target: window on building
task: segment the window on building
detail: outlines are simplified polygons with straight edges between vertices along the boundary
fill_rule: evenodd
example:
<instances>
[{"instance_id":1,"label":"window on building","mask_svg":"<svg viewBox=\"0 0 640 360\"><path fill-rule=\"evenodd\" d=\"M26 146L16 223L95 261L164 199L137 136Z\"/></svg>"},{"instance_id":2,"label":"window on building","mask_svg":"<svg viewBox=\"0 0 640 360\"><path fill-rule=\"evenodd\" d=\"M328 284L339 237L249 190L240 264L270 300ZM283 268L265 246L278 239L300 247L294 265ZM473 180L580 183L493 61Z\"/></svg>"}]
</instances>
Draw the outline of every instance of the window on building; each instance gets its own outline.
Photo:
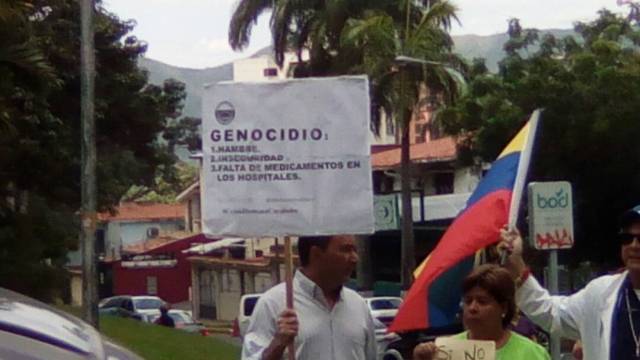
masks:
<instances>
[{"instance_id":1,"label":"window on building","mask_svg":"<svg viewBox=\"0 0 640 360\"><path fill-rule=\"evenodd\" d=\"M147 294L150 295L157 295L157 277L155 276L147 276L146 280L147 290Z\"/></svg>"},{"instance_id":2,"label":"window on building","mask_svg":"<svg viewBox=\"0 0 640 360\"><path fill-rule=\"evenodd\" d=\"M417 144L426 142L426 134L428 126L428 124L426 123L416 123L414 128L415 132L415 143L418 143Z\"/></svg>"},{"instance_id":3,"label":"window on building","mask_svg":"<svg viewBox=\"0 0 640 360\"><path fill-rule=\"evenodd\" d=\"M437 195L444 194L450 194L454 192L454 174L451 172L444 172L435 174L434 182L436 193Z\"/></svg>"},{"instance_id":4,"label":"window on building","mask_svg":"<svg viewBox=\"0 0 640 360\"><path fill-rule=\"evenodd\" d=\"M443 137L443 132L440 126L433 120L432 120L429 125L430 140L435 140Z\"/></svg>"},{"instance_id":5,"label":"window on building","mask_svg":"<svg viewBox=\"0 0 640 360\"><path fill-rule=\"evenodd\" d=\"M239 271L232 269L225 269L222 274L223 274L222 283L222 291L227 292L240 292L241 290L240 278Z\"/></svg>"},{"instance_id":6,"label":"window on building","mask_svg":"<svg viewBox=\"0 0 640 360\"><path fill-rule=\"evenodd\" d=\"M96 252L99 254L104 254L106 249L105 236L105 230L103 229L97 229L96 232Z\"/></svg>"},{"instance_id":7,"label":"window on building","mask_svg":"<svg viewBox=\"0 0 640 360\"><path fill-rule=\"evenodd\" d=\"M147 228L147 239L152 239L158 237L159 233L160 232L158 227L151 227Z\"/></svg>"},{"instance_id":8,"label":"window on building","mask_svg":"<svg viewBox=\"0 0 640 360\"><path fill-rule=\"evenodd\" d=\"M384 117L385 121L386 128L386 132L388 136L391 136L395 135L395 124L392 118L386 117Z\"/></svg>"},{"instance_id":9,"label":"window on building","mask_svg":"<svg viewBox=\"0 0 640 360\"><path fill-rule=\"evenodd\" d=\"M186 221L187 229L189 232L193 232L193 215L192 210L193 202L190 198L187 203L187 217Z\"/></svg>"},{"instance_id":10,"label":"window on building","mask_svg":"<svg viewBox=\"0 0 640 360\"><path fill-rule=\"evenodd\" d=\"M277 68L265 68L263 71L263 75L266 77L275 77L278 75L278 71Z\"/></svg>"}]
</instances>

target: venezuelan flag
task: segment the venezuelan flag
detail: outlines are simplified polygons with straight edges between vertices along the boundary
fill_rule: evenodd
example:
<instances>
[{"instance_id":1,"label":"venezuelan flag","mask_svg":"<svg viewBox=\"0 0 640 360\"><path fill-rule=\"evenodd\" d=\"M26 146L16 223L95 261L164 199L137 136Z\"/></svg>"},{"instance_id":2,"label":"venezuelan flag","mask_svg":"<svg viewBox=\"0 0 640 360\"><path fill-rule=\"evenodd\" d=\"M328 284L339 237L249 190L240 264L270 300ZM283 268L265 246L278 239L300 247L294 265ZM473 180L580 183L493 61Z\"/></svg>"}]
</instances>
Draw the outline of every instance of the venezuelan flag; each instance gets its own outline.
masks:
<instances>
[{"instance_id":1,"label":"venezuelan flag","mask_svg":"<svg viewBox=\"0 0 640 360\"><path fill-rule=\"evenodd\" d=\"M436 247L414 273L416 279L409 291L395 319L389 329L390 332L402 332L448 325L454 323L459 309L461 297L462 280L472 269L476 252L498 241L500 229L506 224L515 225L516 218L529 160L540 111L536 110L529 120L498 157L470 197L465 208L448 228Z\"/></svg>"}]
</instances>

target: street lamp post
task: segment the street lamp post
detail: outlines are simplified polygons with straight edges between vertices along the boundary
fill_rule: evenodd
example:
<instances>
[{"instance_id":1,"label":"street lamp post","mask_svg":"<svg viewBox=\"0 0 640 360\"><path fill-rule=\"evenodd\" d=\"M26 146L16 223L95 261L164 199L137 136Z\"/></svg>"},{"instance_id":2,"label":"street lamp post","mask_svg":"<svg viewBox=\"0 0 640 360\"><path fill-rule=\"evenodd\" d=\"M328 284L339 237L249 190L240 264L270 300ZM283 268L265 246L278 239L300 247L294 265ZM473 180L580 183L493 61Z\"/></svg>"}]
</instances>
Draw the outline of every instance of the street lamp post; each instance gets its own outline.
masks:
<instances>
[{"instance_id":1,"label":"street lamp post","mask_svg":"<svg viewBox=\"0 0 640 360\"><path fill-rule=\"evenodd\" d=\"M403 107L401 112L404 123L402 127L401 142L401 188L402 210L401 245L401 282L403 290L408 290L412 284L413 278L413 271L416 267L415 260L415 242L413 224L413 215L411 185L410 132L410 125L413 114L413 110L404 105L400 105ZM398 56L393 60L400 67L413 64L423 64L423 60L413 58L405 56ZM407 104L404 102L406 81L406 72L401 72L401 99L400 104Z\"/></svg>"},{"instance_id":2,"label":"street lamp post","mask_svg":"<svg viewBox=\"0 0 640 360\"><path fill-rule=\"evenodd\" d=\"M97 199L96 192L96 157L94 103L95 74L94 19L95 4L93 0L82 0L80 4L81 10L81 217L81 234L80 239L82 252L83 266L83 318L97 328L99 324L97 304L98 300L96 259L95 248L95 237L97 217L96 212Z\"/></svg>"},{"instance_id":3,"label":"street lamp post","mask_svg":"<svg viewBox=\"0 0 640 360\"><path fill-rule=\"evenodd\" d=\"M413 116L413 109L403 109L403 112L408 111L412 113L407 116L402 130L401 149L401 177L402 199L402 228L401 251L401 280L403 289L407 290L411 285L413 278L413 271L416 267L415 262L415 243L413 229L413 219L411 187L410 133L409 128L410 123ZM440 62L425 60L402 55L394 57L394 61L401 69L403 66L418 65L423 66L427 65L432 66L442 67L452 76L456 78L460 81L464 82L462 75ZM405 83L406 72L401 72L401 97L405 97ZM400 104L404 103L402 98Z\"/></svg>"}]
</instances>

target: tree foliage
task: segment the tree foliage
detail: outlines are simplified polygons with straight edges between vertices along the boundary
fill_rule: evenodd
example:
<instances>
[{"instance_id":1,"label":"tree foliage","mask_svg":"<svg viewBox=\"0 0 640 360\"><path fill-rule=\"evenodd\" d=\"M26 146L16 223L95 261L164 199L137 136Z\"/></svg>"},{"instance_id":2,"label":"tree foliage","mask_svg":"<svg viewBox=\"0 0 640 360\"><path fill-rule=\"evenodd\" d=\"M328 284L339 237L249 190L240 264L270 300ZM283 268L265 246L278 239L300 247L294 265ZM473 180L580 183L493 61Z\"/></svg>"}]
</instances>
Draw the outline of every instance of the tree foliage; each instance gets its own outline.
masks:
<instances>
[{"instance_id":1,"label":"tree foliage","mask_svg":"<svg viewBox=\"0 0 640 360\"><path fill-rule=\"evenodd\" d=\"M31 1L0 1L0 200L0 285L42 297L52 294L48 291L60 284L51 280L64 263L67 249L77 247L77 212L80 200L80 40L79 2L71 0L35 0ZM137 60L146 50L146 44L129 34L135 24L131 21L122 21L97 4L95 17L96 77L96 140L98 152L98 203L101 210L112 208L133 185L153 187L158 176L170 182L178 176L171 147L182 143L188 131L174 128L186 127L180 113L185 94L183 84L169 80L162 86L148 85L146 73L137 67ZM168 142L161 141L165 132L170 133Z\"/></svg>"},{"instance_id":2,"label":"tree foliage","mask_svg":"<svg viewBox=\"0 0 640 360\"><path fill-rule=\"evenodd\" d=\"M535 108L544 108L531 164L531 181L567 180L573 184L577 256L572 256L571 261L588 260L611 264L619 262L619 246L612 241L617 228L618 215L625 209L640 202L640 147L638 141L640 134L640 56L640 30L633 6L631 16L623 17L602 9L595 21L575 24L575 35L559 39L549 34L539 39L536 30L521 28L518 20L511 20L509 30L510 39L505 45L507 56L499 65L499 74L488 73L480 60L476 60L471 72L473 77L469 87L469 92L456 107L445 110L440 119L446 130L462 139L463 160L467 162L482 160L493 161L502 148L524 123ZM527 47L537 43L540 49L531 54Z\"/></svg>"},{"instance_id":3,"label":"tree foliage","mask_svg":"<svg viewBox=\"0 0 640 360\"><path fill-rule=\"evenodd\" d=\"M386 0L326 1L315 0L309 1L281 0L270 2L258 0L241 0L233 15L229 32L229 41L233 48L243 48L248 42L252 25L263 12L271 10L271 28L276 62L282 67L285 52L292 51L298 54L298 62L293 75L299 77L347 74L367 74L371 82L373 114L377 114L380 109L384 109L391 120L399 124L402 131L402 166L401 171L404 221L402 229L403 239L403 282L408 286L414 266L412 216L410 185L409 123L416 115L421 100L428 95L437 94L442 103L449 103L456 98L465 81L457 70L463 68L464 62L452 53L453 42L449 33L453 21L457 21L455 6L447 0L397 1ZM417 59L417 63L411 61L402 63L397 60L400 55ZM378 130L380 117L374 115L373 129ZM304 60L302 56L304 50L308 50L309 60Z\"/></svg>"}]
</instances>

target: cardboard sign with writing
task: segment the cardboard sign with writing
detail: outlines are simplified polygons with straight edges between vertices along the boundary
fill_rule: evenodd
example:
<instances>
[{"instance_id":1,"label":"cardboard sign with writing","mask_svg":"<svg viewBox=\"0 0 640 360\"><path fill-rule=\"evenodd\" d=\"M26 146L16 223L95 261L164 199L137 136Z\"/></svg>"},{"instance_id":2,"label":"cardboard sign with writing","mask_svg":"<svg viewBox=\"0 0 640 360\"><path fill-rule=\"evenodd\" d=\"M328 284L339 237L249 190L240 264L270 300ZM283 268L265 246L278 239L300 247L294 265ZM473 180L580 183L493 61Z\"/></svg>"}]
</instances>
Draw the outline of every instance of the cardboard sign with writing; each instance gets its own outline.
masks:
<instances>
[{"instance_id":1,"label":"cardboard sign with writing","mask_svg":"<svg viewBox=\"0 0 640 360\"><path fill-rule=\"evenodd\" d=\"M438 349L435 359L440 360L495 360L496 358L495 342L491 341L483 341L460 339L449 337L438 337L435 343Z\"/></svg>"},{"instance_id":2,"label":"cardboard sign with writing","mask_svg":"<svg viewBox=\"0 0 640 360\"><path fill-rule=\"evenodd\" d=\"M352 234L369 234L374 232L373 188L370 152L370 105L368 79L361 75L331 78L313 78L249 83L235 82L220 82L205 88L203 95L203 169L201 182L202 194L202 218L203 232L208 235L249 237L264 236Z\"/></svg>"}]
</instances>

